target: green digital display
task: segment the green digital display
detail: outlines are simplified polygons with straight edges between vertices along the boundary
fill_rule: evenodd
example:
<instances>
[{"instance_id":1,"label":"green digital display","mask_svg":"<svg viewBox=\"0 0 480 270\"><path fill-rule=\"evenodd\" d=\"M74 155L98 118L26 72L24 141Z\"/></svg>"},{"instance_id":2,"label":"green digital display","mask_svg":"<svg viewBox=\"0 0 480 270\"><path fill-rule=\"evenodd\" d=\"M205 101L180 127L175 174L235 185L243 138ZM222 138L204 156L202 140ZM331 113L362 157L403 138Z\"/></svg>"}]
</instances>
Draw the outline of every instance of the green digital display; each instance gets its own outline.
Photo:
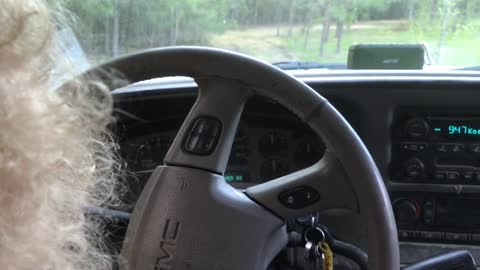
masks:
<instances>
[{"instance_id":1,"label":"green digital display","mask_svg":"<svg viewBox=\"0 0 480 270\"><path fill-rule=\"evenodd\" d=\"M437 136L441 137L462 138L480 139L480 118L431 118L428 120L431 132Z\"/></svg>"},{"instance_id":2,"label":"green digital display","mask_svg":"<svg viewBox=\"0 0 480 270\"><path fill-rule=\"evenodd\" d=\"M448 128L448 134L451 135L468 135L466 136L475 135L480 136L480 128L471 127L464 125L461 126L457 125L449 125Z\"/></svg>"},{"instance_id":3,"label":"green digital display","mask_svg":"<svg viewBox=\"0 0 480 270\"><path fill-rule=\"evenodd\" d=\"M243 182L244 180L244 176L241 174L225 174L224 177L227 182Z\"/></svg>"}]
</instances>

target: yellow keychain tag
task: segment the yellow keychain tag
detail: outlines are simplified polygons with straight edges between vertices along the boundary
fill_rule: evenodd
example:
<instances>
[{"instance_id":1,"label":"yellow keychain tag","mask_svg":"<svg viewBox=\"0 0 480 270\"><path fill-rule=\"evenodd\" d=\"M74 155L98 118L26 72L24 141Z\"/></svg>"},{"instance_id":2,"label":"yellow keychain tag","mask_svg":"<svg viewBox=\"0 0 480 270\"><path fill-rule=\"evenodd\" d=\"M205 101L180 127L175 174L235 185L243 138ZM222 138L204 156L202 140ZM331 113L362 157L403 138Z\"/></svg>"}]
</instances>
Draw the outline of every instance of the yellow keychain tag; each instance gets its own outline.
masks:
<instances>
[{"instance_id":1,"label":"yellow keychain tag","mask_svg":"<svg viewBox=\"0 0 480 270\"><path fill-rule=\"evenodd\" d=\"M333 254L329 246L326 242L324 242L320 244L320 248L324 255L324 270L333 270Z\"/></svg>"}]
</instances>

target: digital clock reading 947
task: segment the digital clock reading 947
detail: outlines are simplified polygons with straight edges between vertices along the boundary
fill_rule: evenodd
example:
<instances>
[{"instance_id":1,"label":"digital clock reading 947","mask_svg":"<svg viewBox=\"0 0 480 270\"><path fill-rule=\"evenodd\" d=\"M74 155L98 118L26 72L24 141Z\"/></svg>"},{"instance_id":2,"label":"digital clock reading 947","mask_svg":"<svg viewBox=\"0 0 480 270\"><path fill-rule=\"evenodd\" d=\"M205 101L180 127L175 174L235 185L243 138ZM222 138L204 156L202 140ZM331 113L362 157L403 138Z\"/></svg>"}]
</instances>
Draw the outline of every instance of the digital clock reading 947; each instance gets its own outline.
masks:
<instances>
[{"instance_id":1,"label":"digital clock reading 947","mask_svg":"<svg viewBox=\"0 0 480 270\"><path fill-rule=\"evenodd\" d=\"M480 118L432 118L428 120L430 131L434 135L441 137L450 137L478 139L480 140Z\"/></svg>"}]
</instances>

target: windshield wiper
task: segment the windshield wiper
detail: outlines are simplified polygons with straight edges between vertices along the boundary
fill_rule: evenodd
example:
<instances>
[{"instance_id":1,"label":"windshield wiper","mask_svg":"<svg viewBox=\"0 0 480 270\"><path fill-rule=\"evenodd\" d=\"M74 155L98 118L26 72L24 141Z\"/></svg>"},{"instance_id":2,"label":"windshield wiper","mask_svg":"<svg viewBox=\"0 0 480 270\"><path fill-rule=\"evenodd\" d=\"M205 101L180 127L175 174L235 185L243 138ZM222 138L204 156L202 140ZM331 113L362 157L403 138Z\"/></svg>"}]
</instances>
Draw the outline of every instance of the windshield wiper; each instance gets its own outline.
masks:
<instances>
[{"instance_id":1,"label":"windshield wiper","mask_svg":"<svg viewBox=\"0 0 480 270\"><path fill-rule=\"evenodd\" d=\"M286 70L290 70L311 69L319 69L338 70L342 70L347 69L347 68L346 64L336 63L323 63L308 61L309 62L295 61L286 61L282 62L276 62L271 64L281 69Z\"/></svg>"}]
</instances>

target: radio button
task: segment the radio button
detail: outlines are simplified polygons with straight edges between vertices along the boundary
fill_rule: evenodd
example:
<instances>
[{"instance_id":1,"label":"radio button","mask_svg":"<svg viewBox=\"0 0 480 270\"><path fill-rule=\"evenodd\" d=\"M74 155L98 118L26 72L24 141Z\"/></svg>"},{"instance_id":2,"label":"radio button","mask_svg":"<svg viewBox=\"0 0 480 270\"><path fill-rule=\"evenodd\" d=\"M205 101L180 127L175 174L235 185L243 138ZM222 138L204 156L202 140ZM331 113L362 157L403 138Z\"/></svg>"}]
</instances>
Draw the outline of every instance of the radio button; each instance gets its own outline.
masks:
<instances>
[{"instance_id":1,"label":"radio button","mask_svg":"<svg viewBox=\"0 0 480 270\"><path fill-rule=\"evenodd\" d=\"M471 144L469 147L470 152L475 153L480 153L480 144Z\"/></svg>"},{"instance_id":2,"label":"radio button","mask_svg":"<svg viewBox=\"0 0 480 270\"><path fill-rule=\"evenodd\" d=\"M427 123L424 119L420 118L414 118L409 120L408 120L405 125L405 133L412 138L421 138L425 137L428 133L429 129L429 127Z\"/></svg>"},{"instance_id":3,"label":"radio button","mask_svg":"<svg viewBox=\"0 0 480 270\"><path fill-rule=\"evenodd\" d=\"M421 231L420 233L419 231L421 239L432 240L438 240L442 239L442 233L440 232L435 232Z\"/></svg>"},{"instance_id":4,"label":"radio button","mask_svg":"<svg viewBox=\"0 0 480 270\"><path fill-rule=\"evenodd\" d=\"M468 234L464 233L454 233L446 232L445 235L445 239L449 240L460 241L464 241L468 240Z\"/></svg>"},{"instance_id":5,"label":"radio button","mask_svg":"<svg viewBox=\"0 0 480 270\"><path fill-rule=\"evenodd\" d=\"M467 181L468 182L472 182L472 181L474 178L474 174L471 172L464 172L463 175L463 179Z\"/></svg>"},{"instance_id":6,"label":"radio button","mask_svg":"<svg viewBox=\"0 0 480 270\"><path fill-rule=\"evenodd\" d=\"M479 174L478 172L474 174L474 176L473 181L478 184L480 184L480 172Z\"/></svg>"},{"instance_id":7,"label":"radio button","mask_svg":"<svg viewBox=\"0 0 480 270\"><path fill-rule=\"evenodd\" d=\"M409 149L410 144L408 143L401 143L400 146L401 149L404 150L408 151Z\"/></svg>"},{"instance_id":8,"label":"radio button","mask_svg":"<svg viewBox=\"0 0 480 270\"><path fill-rule=\"evenodd\" d=\"M415 143L403 142L405 143L400 143L400 149L405 150L403 151L417 152L422 151L426 149L426 144L424 143Z\"/></svg>"},{"instance_id":9,"label":"radio button","mask_svg":"<svg viewBox=\"0 0 480 270\"><path fill-rule=\"evenodd\" d=\"M444 172L435 172L433 175L434 180L439 181L444 181L446 178L446 173Z\"/></svg>"},{"instance_id":10,"label":"radio button","mask_svg":"<svg viewBox=\"0 0 480 270\"><path fill-rule=\"evenodd\" d=\"M459 153L464 152L464 148L465 148L463 144L452 144L450 145L449 146L449 152L455 153Z\"/></svg>"},{"instance_id":11,"label":"radio button","mask_svg":"<svg viewBox=\"0 0 480 270\"><path fill-rule=\"evenodd\" d=\"M464 152L465 148L466 147L462 144L443 143L439 143L441 144L436 144L435 149L437 152L444 153L459 153Z\"/></svg>"},{"instance_id":12,"label":"radio button","mask_svg":"<svg viewBox=\"0 0 480 270\"><path fill-rule=\"evenodd\" d=\"M411 151L415 152L419 150L418 145L416 144L411 144L408 146L408 150Z\"/></svg>"},{"instance_id":13,"label":"radio button","mask_svg":"<svg viewBox=\"0 0 480 270\"><path fill-rule=\"evenodd\" d=\"M445 153L449 152L449 148L447 144L437 144L435 148L437 152L444 153Z\"/></svg>"},{"instance_id":14,"label":"radio button","mask_svg":"<svg viewBox=\"0 0 480 270\"><path fill-rule=\"evenodd\" d=\"M448 172L447 175L446 179L450 182L455 181L459 179L459 173L457 172Z\"/></svg>"},{"instance_id":15,"label":"radio button","mask_svg":"<svg viewBox=\"0 0 480 270\"><path fill-rule=\"evenodd\" d=\"M423 175L425 170L424 164L423 163L420 159L416 158L412 158L405 163L404 167L406 176L407 176L414 179L419 177Z\"/></svg>"}]
</instances>

